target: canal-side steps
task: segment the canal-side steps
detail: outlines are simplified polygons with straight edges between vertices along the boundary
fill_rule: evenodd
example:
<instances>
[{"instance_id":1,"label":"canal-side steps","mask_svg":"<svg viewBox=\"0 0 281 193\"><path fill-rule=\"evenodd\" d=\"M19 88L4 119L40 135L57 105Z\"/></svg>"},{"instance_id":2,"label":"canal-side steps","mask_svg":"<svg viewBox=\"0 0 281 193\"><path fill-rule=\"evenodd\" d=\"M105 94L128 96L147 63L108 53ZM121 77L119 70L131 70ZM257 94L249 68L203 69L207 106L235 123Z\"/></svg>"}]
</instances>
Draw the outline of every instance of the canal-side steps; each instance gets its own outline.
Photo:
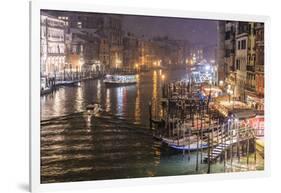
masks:
<instances>
[{"instance_id":1,"label":"canal-side steps","mask_svg":"<svg viewBox=\"0 0 281 193\"><path fill-rule=\"evenodd\" d=\"M210 157L208 157L208 155L204 157L204 162L208 162L208 161L212 162L216 161L217 157L218 159L222 153L232 144L236 143L236 139L231 140L233 141L228 140L223 143L221 143L214 148L210 154Z\"/></svg>"}]
</instances>

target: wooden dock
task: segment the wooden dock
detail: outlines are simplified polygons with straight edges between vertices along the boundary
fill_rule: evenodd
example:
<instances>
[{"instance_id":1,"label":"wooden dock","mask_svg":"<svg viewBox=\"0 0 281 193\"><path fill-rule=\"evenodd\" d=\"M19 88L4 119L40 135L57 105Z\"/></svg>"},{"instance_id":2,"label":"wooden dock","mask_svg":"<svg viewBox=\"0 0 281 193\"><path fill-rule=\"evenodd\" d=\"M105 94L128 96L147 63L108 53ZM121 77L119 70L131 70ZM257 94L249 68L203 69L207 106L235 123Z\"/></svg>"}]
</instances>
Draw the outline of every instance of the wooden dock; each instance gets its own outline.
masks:
<instances>
[{"instance_id":1,"label":"wooden dock","mask_svg":"<svg viewBox=\"0 0 281 193\"><path fill-rule=\"evenodd\" d=\"M239 124L239 119L232 117L224 117L215 109L213 109L210 103L211 99L211 94L208 96L204 96L200 95L200 87L179 81L181 82L172 83L164 86L161 101L160 100L161 107L154 107L153 109L161 109L163 115L159 117L157 113L153 115L151 103L149 107L150 117L150 127L154 133L154 137L166 144L171 148L178 151L182 151L184 155L186 151L189 158L191 151L196 151L196 172L199 168L199 162L208 164L208 173L210 173L212 163L216 162L218 159L223 160L230 159L232 164L233 156L236 156L240 161L240 155L246 155L248 163L249 152L256 152L255 141L256 139L252 128L246 127Z\"/></svg>"}]
</instances>

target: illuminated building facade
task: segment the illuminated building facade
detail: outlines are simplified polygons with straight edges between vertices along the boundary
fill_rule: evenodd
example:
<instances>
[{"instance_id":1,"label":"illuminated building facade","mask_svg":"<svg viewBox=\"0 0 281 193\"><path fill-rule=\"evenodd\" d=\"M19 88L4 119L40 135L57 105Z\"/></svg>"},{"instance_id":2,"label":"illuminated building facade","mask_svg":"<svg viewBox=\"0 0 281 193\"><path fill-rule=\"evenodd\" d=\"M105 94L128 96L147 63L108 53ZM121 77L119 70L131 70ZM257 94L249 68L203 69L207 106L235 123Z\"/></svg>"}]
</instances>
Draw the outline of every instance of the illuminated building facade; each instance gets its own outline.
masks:
<instances>
[{"instance_id":1,"label":"illuminated building facade","mask_svg":"<svg viewBox=\"0 0 281 193\"><path fill-rule=\"evenodd\" d=\"M217 58L220 78L219 76L219 80L226 85L231 92L233 97L245 102L252 107L261 110L263 109L263 99L264 81L264 46L263 33L264 27L262 23L229 21L219 21L219 46Z\"/></svg>"},{"instance_id":2,"label":"illuminated building facade","mask_svg":"<svg viewBox=\"0 0 281 193\"><path fill-rule=\"evenodd\" d=\"M57 17L50 16L46 14L42 14L41 17L41 51L41 74L42 76L51 77L61 77L65 66L65 57L66 59L65 50L65 22L62 20L55 18Z\"/></svg>"}]
</instances>

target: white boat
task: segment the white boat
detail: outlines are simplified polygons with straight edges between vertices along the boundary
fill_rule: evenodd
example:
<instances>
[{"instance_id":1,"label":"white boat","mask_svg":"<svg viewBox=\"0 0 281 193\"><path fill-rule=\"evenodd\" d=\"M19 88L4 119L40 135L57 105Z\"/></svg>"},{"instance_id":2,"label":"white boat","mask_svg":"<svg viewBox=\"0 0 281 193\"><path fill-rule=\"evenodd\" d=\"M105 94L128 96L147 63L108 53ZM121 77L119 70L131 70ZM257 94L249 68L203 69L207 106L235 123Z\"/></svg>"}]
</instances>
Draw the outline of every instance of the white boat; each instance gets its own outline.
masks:
<instances>
[{"instance_id":1,"label":"white boat","mask_svg":"<svg viewBox=\"0 0 281 193\"><path fill-rule=\"evenodd\" d=\"M208 144L204 141L203 142L200 138L198 142L197 141L197 136L191 136L190 138L186 137L187 138L176 139L166 138L162 138L162 141L167 144L167 145L173 149L178 150L187 150L194 151L198 149L201 149L208 148Z\"/></svg>"},{"instance_id":2,"label":"white boat","mask_svg":"<svg viewBox=\"0 0 281 193\"><path fill-rule=\"evenodd\" d=\"M132 84L136 84L137 82L136 74L132 74L134 75L106 75L104 80L103 81L106 85L111 86L109 85L113 86L126 85Z\"/></svg>"}]
</instances>

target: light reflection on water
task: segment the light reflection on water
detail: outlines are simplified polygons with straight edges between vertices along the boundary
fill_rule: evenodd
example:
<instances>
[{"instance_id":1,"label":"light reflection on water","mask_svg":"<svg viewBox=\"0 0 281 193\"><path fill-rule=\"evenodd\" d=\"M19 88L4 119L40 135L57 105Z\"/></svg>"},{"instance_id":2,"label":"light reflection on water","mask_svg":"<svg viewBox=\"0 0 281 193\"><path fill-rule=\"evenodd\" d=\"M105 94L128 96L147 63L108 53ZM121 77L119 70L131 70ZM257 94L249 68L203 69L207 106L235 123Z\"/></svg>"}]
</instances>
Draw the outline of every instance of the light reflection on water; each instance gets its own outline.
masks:
<instances>
[{"instance_id":1,"label":"light reflection on water","mask_svg":"<svg viewBox=\"0 0 281 193\"><path fill-rule=\"evenodd\" d=\"M117 91L117 100L116 107L118 116L119 115L123 115L122 111L123 112L124 112L123 109L124 92L124 87L118 87L116 91Z\"/></svg>"},{"instance_id":2,"label":"light reflection on water","mask_svg":"<svg viewBox=\"0 0 281 193\"><path fill-rule=\"evenodd\" d=\"M99 80L101 79L97 80L97 92L96 92L97 94L96 99L97 97L97 102L100 103L101 101L101 80Z\"/></svg>"},{"instance_id":3,"label":"light reflection on water","mask_svg":"<svg viewBox=\"0 0 281 193\"><path fill-rule=\"evenodd\" d=\"M152 138L152 132L147 128L149 115L148 110L148 103L153 98L153 111L161 113L160 100L161 73L166 75L166 81L178 79L186 76L185 70L168 72L164 71L160 72L158 71L141 74L137 76L138 84L124 87L112 87L108 88L103 84L102 80L92 80L81 83L81 87L63 87L53 94L41 97L41 113L42 117L41 128L41 179L43 183L56 182L111 179L152 176L179 175L185 174L206 173L207 169L206 164L200 165L199 171L195 173L195 164L196 158L193 153L189 162L186 155L172 153L167 147L163 147L160 142L156 141ZM83 112L88 104L93 102L99 102L105 111L98 117L92 117L86 116ZM223 172L222 164L217 164L212 166L213 172Z\"/></svg>"},{"instance_id":4,"label":"light reflection on water","mask_svg":"<svg viewBox=\"0 0 281 193\"><path fill-rule=\"evenodd\" d=\"M106 105L105 103L106 108L106 112L109 112L111 108L110 92L110 89L107 88L106 91Z\"/></svg>"},{"instance_id":5,"label":"light reflection on water","mask_svg":"<svg viewBox=\"0 0 281 193\"><path fill-rule=\"evenodd\" d=\"M75 108L77 112L83 111L84 110L83 107L83 91L81 87L78 87L76 91L76 98L75 102L76 100Z\"/></svg>"},{"instance_id":6,"label":"light reflection on water","mask_svg":"<svg viewBox=\"0 0 281 193\"><path fill-rule=\"evenodd\" d=\"M127 118L135 122L148 126L148 118L149 114L148 112L149 108L148 107L149 101L152 101L152 110L154 115L163 115L160 106L161 89L160 88L162 83L161 78L161 70L156 70L151 72L139 74L137 77L137 84L121 87L106 87L102 80L91 80L82 82L80 87L63 87L52 94L41 97L41 117L43 120L85 110L86 106L94 102L100 103L103 109L107 112ZM179 71L174 71L167 73L166 71L162 71L169 80L179 79L187 75L183 69Z\"/></svg>"}]
</instances>

